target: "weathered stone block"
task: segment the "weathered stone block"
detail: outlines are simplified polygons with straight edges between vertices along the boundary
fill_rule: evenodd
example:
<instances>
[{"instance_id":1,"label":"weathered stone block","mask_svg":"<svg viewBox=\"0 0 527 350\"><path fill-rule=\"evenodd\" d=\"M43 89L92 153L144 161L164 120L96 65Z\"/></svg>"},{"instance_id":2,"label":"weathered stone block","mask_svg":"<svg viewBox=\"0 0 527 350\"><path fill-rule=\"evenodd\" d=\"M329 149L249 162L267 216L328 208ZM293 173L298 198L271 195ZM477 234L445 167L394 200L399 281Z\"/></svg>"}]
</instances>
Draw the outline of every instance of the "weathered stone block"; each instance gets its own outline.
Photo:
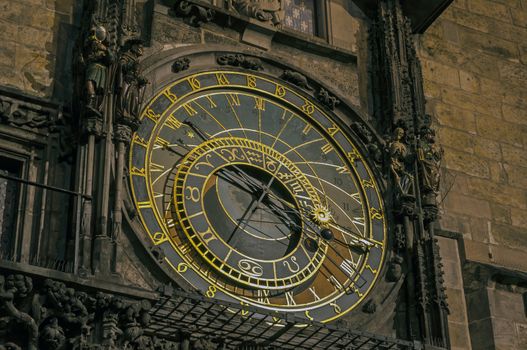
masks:
<instances>
[{"instance_id":1,"label":"weathered stone block","mask_svg":"<svg viewBox=\"0 0 527 350\"><path fill-rule=\"evenodd\" d=\"M430 80L425 79L423 85L425 97L427 98L427 101L432 101L430 100L435 99L440 98L441 94L441 86L438 84Z\"/></svg>"},{"instance_id":2,"label":"weathered stone block","mask_svg":"<svg viewBox=\"0 0 527 350\"><path fill-rule=\"evenodd\" d=\"M501 107L499 102L480 95L472 94L456 89L451 89L443 88L442 91L443 101L450 104L466 109L478 112L482 114L490 115L496 118L501 118Z\"/></svg>"},{"instance_id":3,"label":"weathered stone block","mask_svg":"<svg viewBox=\"0 0 527 350\"><path fill-rule=\"evenodd\" d=\"M441 144L448 145L448 147L453 148L460 151L470 153L474 152L475 141L474 136L465 132L454 129L448 128L442 128L438 129L438 140Z\"/></svg>"},{"instance_id":4,"label":"weathered stone block","mask_svg":"<svg viewBox=\"0 0 527 350\"><path fill-rule=\"evenodd\" d=\"M201 29L193 27L183 24L180 20L171 18L161 14L155 13L152 28L152 40L160 44L186 44L201 43Z\"/></svg>"},{"instance_id":5,"label":"weathered stone block","mask_svg":"<svg viewBox=\"0 0 527 350\"><path fill-rule=\"evenodd\" d=\"M509 321L514 321L521 322L525 321L525 314L523 308L517 306L523 305L522 295L519 293L515 293L508 291L500 289L489 290L489 303L492 315L495 317L505 319ZM514 332L514 327L512 327L511 331Z\"/></svg>"},{"instance_id":6,"label":"weathered stone block","mask_svg":"<svg viewBox=\"0 0 527 350\"><path fill-rule=\"evenodd\" d=\"M474 111L458 108L458 107L443 103L439 103L435 105L435 115L440 125L449 127L459 129L472 134L476 134L476 126L475 121L476 117Z\"/></svg>"},{"instance_id":7,"label":"weathered stone block","mask_svg":"<svg viewBox=\"0 0 527 350\"><path fill-rule=\"evenodd\" d=\"M13 67L15 61L16 43L12 41L4 41L0 47L0 65L3 65ZM1 26L0 29L1 31Z\"/></svg>"},{"instance_id":8,"label":"weathered stone block","mask_svg":"<svg viewBox=\"0 0 527 350\"><path fill-rule=\"evenodd\" d=\"M484 33L489 33L490 29L490 19L487 17L464 10L456 10L452 11L452 20L461 25Z\"/></svg>"},{"instance_id":9,"label":"weathered stone block","mask_svg":"<svg viewBox=\"0 0 527 350\"><path fill-rule=\"evenodd\" d=\"M499 68L500 77L508 82L512 84L524 86L527 79L527 67L521 64L508 62L502 61L504 62L499 62L498 68Z\"/></svg>"},{"instance_id":10,"label":"weathered stone block","mask_svg":"<svg viewBox=\"0 0 527 350\"><path fill-rule=\"evenodd\" d=\"M454 193L450 193L445 200L445 206L450 213L457 213L480 218L490 218L491 212L489 201L474 198L467 196Z\"/></svg>"},{"instance_id":11,"label":"weathered stone block","mask_svg":"<svg viewBox=\"0 0 527 350\"><path fill-rule=\"evenodd\" d=\"M54 32L45 30L24 26L20 26L18 33L18 41L25 46L37 48L45 50L52 45L49 44L53 41Z\"/></svg>"},{"instance_id":12,"label":"weathered stone block","mask_svg":"<svg viewBox=\"0 0 527 350\"><path fill-rule=\"evenodd\" d=\"M422 61L423 72L429 79L433 80L438 83L455 87L460 87L459 78L459 73L457 69L449 66L437 63L433 61L427 60Z\"/></svg>"},{"instance_id":13,"label":"weathered stone block","mask_svg":"<svg viewBox=\"0 0 527 350\"><path fill-rule=\"evenodd\" d=\"M504 161L511 164L522 165L527 164L527 153L525 149L506 144L501 144L501 147Z\"/></svg>"},{"instance_id":14,"label":"weathered stone block","mask_svg":"<svg viewBox=\"0 0 527 350\"><path fill-rule=\"evenodd\" d=\"M458 244L456 239L447 238L445 237L437 236L439 246L442 260L445 261L443 260L459 261L459 257Z\"/></svg>"},{"instance_id":15,"label":"weathered stone block","mask_svg":"<svg viewBox=\"0 0 527 350\"><path fill-rule=\"evenodd\" d=\"M492 249L492 259L491 263L501 266L504 266L510 269L521 271L527 270L527 252L517 249L510 248L505 246L499 246L495 245L491 247Z\"/></svg>"},{"instance_id":16,"label":"weathered stone block","mask_svg":"<svg viewBox=\"0 0 527 350\"><path fill-rule=\"evenodd\" d=\"M527 210L524 210L516 208L511 208L511 214L510 212L511 218L511 222L514 226L527 229Z\"/></svg>"},{"instance_id":17,"label":"weathered stone block","mask_svg":"<svg viewBox=\"0 0 527 350\"><path fill-rule=\"evenodd\" d=\"M474 197L490 200L500 204L507 205L518 208L527 209L527 195L526 191L503 184L499 184L492 181L473 177L469 179L467 189Z\"/></svg>"},{"instance_id":18,"label":"weathered stone block","mask_svg":"<svg viewBox=\"0 0 527 350\"><path fill-rule=\"evenodd\" d=\"M521 346L527 344L527 324L525 323L516 323L517 343L518 344Z\"/></svg>"},{"instance_id":19,"label":"weathered stone block","mask_svg":"<svg viewBox=\"0 0 527 350\"><path fill-rule=\"evenodd\" d=\"M507 206L494 203L490 203L491 211L491 216L492 220L499 223L510 224L511 224L511 208Z\"/></svg>"},{"instance_id":20,"label":"weathered stone block","mask_svg":"<svg viewBox=\"0 0 527 350\"><path fill-rule=\"evenodd\" d=\"M478 156L496 161L500 161L502 158L500 143L492 140L486 139L479 137L475 137L474 140L475 144L474 145L474 154Z\"/></svg>"},{"instance_id":21,"label":"weathered stone block","mask_svg":"<svg viewBox=\"0 0 527 350\"><path fill-rule=\"evenodd\" d=\"M512 248L527 251L527 235L525 234L525 230L514 226L495 223L492 223L491 232L492 236L499 245L503 245Z\"/></svg>"},{"instance_id":22,"label":"weathered stone block","mask_svg":"<svg viewBox=\"0 0 527 350\"><path fill-rule=\"evenodd\" d=\"M522 27L527 27L527 11L516 10L516 11L511 11L513 24Z\"/></svg>"},{"instance_id":23,"label":"weathered stone block","mask_svg":"<svg viewBox=\"0 0 527 350\"><path fill-rule=\"evenodd\" d=\"M501 39L490 35L469 31L468 30L460 32L460 42L466 47L476 50L482 50L491 54L499 56L508 59L519 59L519 54L517 45L513 42Z\"/></svg>"},{"instance_id":24,"label":"weathered stone block","mask_svg":"<svg viewBox=\"0 0 527 350\"><path fill-rule=\"evenodd\" d=\"M509 7L503 4L487 0L468 0L468 7L471 12L500 20L500 21L511 22Z\"/></svg>"},{"instance_id":25,"label":"weathered stone block","mask_svg":"<svg viewBox=\"0 0 527 350\"><path fill-rule=\"evenodd\" d=\"M460 83L461 89L472 93L476 93L480 91L480 80L478 76L470 72L465 71L461 71L459 72L460 78Z\"/></svg>"},{"instance_id":26,"label":"weathered stone block","mask_svg":"<svg viewBox=\"0 0 527 350\"><path fill-rule=\"evenodd\" d=\"M513 186L522 188L527 189L527 167L514 166L507 164L504 165L505 172L506 172L509 184Z\"/></svg>"},{"instance_id":27,"label":"weathered stone block","mask_svg":"<svg viewBox=\"0 0 527 350\"><path fill-rule=\"evenodd\" d=\"M462 172L469 175L478 177L483 178L490 178L490 171L489 167L488 162L473 155L468 153L462 152L457 151L451 148L445 148L445 153L444 157L445 163L446 168Z\"/></svg>"},{"instance_id":28,"label":"weathered stone block","mask_svg":"<svg viewBox=\"0 0 527 350\"><path fill-rule=\"evenodd\" d=\"M451 311L448 317L448 321L451 322L461 323L466 325L467 321L466 308L465 297L462 289L453 289L447 287L447 295L448 299L449 307ZM461 277L459 272L459 277Z\"/></svg>"},{"instance_id":29,"label":"weathered stone block","mask_svg":"<svg viewBox=\"0 0 527 350\"><path fill-rule=\"evenodd\" d=\"M459 264L459 261L447 260L443 260L443 266L444 264L443 270L445 274L444 277L444 286L448 288L453 292L447 293L449 305L452 306L450 295L454 295L458 298L458 295L461 291L463 287L461 272ZM460 314L453 316L453 320L461 321L459 320ZM466 309L464 307L463 306L462 310ZM462 311L459 309L458 313ZM454 301L455 304L458 301ZM464 301L462 305L464 306Z\"/></svg>"},{"instance_id":30,"label":"weathered stone block","mask_svg":"<svg viewBox=\"0 0 527 350\"><path fill-rule=\"evenodd\" d=\"M514 322L511 320L503 318L494 318L492 324L493 325L494 337L496 348L505 349L511 349L514 347L515 339L515 331Z\"/></svg>"},{"instance_id":31,"label":"weathered stone block","mask_svg":"<svg viewBox=\"0 0 527 350\"><path fill-rule=\"evenodd\" d=\"M502 106L503 118L506 120L514 123L527 125L527 109L521 108L519 108L505 104Z\"/></svg>"},{"instance_id":32,"label":"weathered stone block","mask_svg":"<svg viewBox=\"0 0 527 350\"><path fill-rule=\"evenodd\" d=\"M516 124L510 123L500 119L483 116L481 116L476 119L477 131L480 136L494 140L515 145L522 146L527 136L527 132Z\"/></svg>"},{"instance_id":33,"label":"weathered stone block","mask_svg":"<svg viewBox=\"0 0 527 350\"><path fill-rule=\"evenodd\" d=\"M491 176L490 175L491 180L497 183L503 184L507 184L508 183L507 174L504 168L503 163L499 162L489 162L489 165Z\"/></svg>"}]
</instances>

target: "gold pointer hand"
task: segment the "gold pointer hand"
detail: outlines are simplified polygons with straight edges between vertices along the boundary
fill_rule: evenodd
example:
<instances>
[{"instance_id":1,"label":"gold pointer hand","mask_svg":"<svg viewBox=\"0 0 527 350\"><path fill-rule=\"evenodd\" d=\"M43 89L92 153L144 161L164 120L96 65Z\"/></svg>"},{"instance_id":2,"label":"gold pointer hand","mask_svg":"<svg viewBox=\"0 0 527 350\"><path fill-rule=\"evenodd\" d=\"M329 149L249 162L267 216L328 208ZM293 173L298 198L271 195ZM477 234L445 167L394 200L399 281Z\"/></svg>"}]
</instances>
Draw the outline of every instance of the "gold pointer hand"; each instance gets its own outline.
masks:
<instances>
[{"instance_id":1,"label":"gold pointer hand","mask_svg":"<svg viewBox=\"0 0 527 350\"><path fill-rule=\"evenodd\" d=\"M298 208L293 204L285 200L270 193L270 197L279 201L285 205L290 209L289 212L294 213L298 215L302 218L307 219L311 226L315 225L325 227L323 226L328 226L339 231L349 237L352 241L348 245L356 246L360 246L364 248L370 248L376 245L375 243L353 232L347 228L340 225L336 224L330 216L324 218L324 223L321 225L318 224L319 220L315 217L314 213L308 212L302 208ZM315 232L320 235L320 233L313 229L311 230Z\"/></svg>"}]
</instances>

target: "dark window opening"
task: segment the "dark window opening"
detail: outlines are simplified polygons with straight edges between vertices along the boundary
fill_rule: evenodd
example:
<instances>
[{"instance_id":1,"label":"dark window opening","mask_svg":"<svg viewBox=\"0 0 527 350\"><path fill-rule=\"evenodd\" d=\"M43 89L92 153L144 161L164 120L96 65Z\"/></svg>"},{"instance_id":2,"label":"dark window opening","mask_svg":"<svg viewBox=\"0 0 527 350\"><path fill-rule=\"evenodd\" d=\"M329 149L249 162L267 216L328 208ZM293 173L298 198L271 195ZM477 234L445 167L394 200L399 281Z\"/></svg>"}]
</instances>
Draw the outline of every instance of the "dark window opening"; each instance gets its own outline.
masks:
<instances>
[{"instance_id":1,"label":"dark window opening","mask_svg":"<svg viewBox=\"0 0 527 350\"><path fill-rule=\"evenodd\" d=\"M12 255L16 237L16 231L20 186L18 182L0 177L0 258L9 259ZM2 156L0 156L0 174L20 178L22 171L22 162Z\"/></svg>"}]
</instances>

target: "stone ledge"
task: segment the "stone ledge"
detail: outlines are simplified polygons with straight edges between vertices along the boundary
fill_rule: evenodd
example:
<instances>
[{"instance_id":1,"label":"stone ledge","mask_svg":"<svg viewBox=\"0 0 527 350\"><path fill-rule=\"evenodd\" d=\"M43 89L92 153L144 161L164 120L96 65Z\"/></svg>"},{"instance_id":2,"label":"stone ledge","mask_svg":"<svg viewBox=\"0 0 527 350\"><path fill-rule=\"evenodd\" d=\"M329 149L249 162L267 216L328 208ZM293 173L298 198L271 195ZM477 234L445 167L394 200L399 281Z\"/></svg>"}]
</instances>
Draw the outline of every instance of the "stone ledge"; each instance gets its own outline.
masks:
<instances>
[{"instance_id":1,"label":"stone ledge","mask_svg":"<svg viewBox=\"0 0 527 350\"><path fill-rule=\"evenodd\" d=\"M463 243L460 247L462 250L462 257L464 254L464 260L482 263L517 271L527 271L527 252L496 245L483 243L465 239L460 241Z\"/></svg>"}]
</instances>

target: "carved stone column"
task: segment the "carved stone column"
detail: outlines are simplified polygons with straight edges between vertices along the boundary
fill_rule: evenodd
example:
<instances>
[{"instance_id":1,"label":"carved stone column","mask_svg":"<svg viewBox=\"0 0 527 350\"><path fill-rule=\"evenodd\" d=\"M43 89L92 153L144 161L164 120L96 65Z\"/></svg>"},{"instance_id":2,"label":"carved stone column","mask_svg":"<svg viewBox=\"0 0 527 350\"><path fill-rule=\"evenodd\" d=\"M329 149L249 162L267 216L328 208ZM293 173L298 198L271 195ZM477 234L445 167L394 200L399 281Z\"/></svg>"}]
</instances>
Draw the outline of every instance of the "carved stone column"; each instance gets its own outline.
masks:
<instances>
[{"instance_id":1,"label":"carved stone column","mask_svg":"<svg viewBox=\"0 0 527 350\"><path fill-rule=\"evenodd\" d=\"M432 346L449 347L447 320L448 309L445 299L439 251L433 230L433 224L437 217L437 208L436 197L439 186L439 166L442 155L442 149L434 143L434 134L430 118L426 116L424 108L425 102L422 85L421 66L415 50L410 23L402 11L400 0L384 0L379 3L377 17L373 22L370 34L372 78L372 88L374 121L379 131L392 135L387 141L389 159L387 163L391 174L396 224L396 242L395 246L396 260L391 264L398 264L403 261L403 272L406 276L406 293L404 315L406 325L398 328L399 336L421 341Z\"/></svg>"}]
</instances>

